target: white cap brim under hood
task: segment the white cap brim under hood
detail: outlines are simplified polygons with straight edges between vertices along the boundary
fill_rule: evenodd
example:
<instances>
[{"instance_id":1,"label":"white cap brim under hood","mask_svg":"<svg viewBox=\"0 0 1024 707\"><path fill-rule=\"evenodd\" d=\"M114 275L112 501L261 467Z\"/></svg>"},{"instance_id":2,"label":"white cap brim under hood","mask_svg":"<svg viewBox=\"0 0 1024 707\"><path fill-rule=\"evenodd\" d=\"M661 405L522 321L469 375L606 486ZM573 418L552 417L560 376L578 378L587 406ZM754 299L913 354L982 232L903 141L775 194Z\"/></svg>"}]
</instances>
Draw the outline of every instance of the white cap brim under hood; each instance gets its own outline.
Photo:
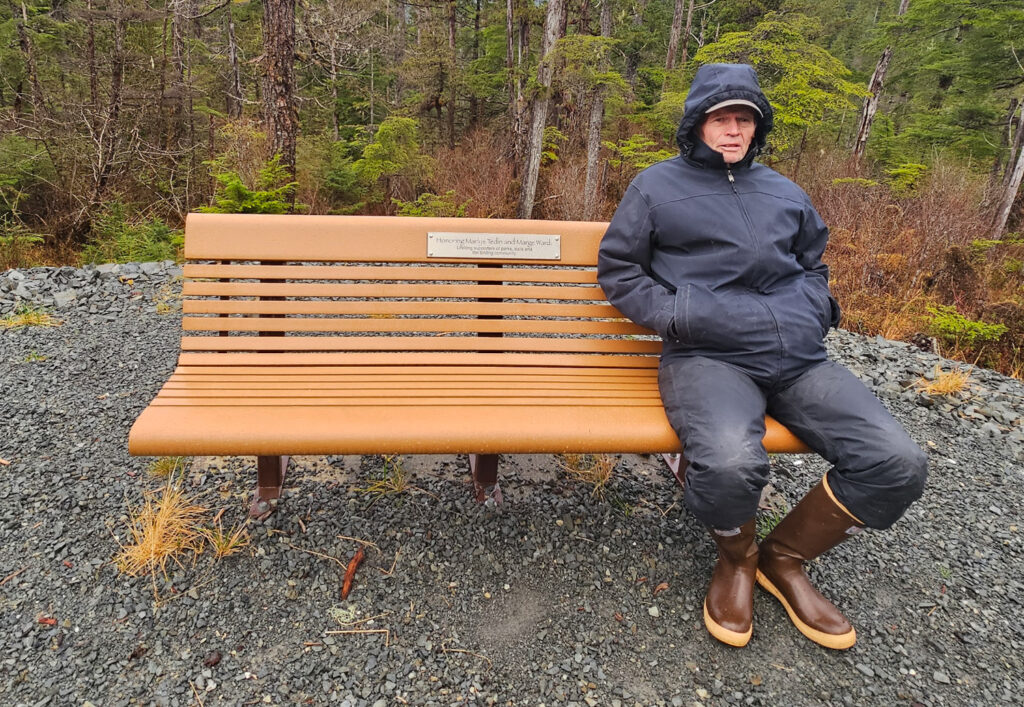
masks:
<instances>
[{"instance_id":1,"label":"white cap brim under hood","mask_svg":"<svg viewBox=\"0 0 1024 707\"><path fill-rule=\"evenodd\" d=\"M759 117L763 117L763 114L761 110L756 104L751 101L743 99L734 99L723 101L712 106L705 111L705 114L709 114L715 111L726 107L735 106L745 106L753 109Z\"/></svg>"}]
</instances>

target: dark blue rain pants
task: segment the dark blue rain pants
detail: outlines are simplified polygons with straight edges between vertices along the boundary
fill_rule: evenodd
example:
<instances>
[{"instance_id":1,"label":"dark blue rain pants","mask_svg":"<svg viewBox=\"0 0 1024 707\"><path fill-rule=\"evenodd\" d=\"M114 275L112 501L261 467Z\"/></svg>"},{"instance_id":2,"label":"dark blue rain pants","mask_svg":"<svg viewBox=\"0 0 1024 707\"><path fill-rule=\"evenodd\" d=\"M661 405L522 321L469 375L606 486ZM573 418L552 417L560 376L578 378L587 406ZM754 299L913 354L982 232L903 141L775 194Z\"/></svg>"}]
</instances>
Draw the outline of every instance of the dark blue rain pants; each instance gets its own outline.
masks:
<instances>
[{"instance_id":1,"label":"dark blue rain pants","mask_svg":"<svg viewBox=\"0 0 1024 707\"><path fill-rule=\"evenodd\" d=\"M879 529L890 527L923 492L927 471L927 456L868 389L847 369L830 361L815 365L782 386L760 383L736 366L703 357L681 357L662 360L659 378L661 397L669 420L683 444L686 466L685 502L696 517L707 526L719 529L737 528L755 515L761 491L768 479L769 459L761 441L765 432L764 417L767 412L833 465L827 474L828 483L837 500L867 527Z\"/></svg>"}]
</instances>

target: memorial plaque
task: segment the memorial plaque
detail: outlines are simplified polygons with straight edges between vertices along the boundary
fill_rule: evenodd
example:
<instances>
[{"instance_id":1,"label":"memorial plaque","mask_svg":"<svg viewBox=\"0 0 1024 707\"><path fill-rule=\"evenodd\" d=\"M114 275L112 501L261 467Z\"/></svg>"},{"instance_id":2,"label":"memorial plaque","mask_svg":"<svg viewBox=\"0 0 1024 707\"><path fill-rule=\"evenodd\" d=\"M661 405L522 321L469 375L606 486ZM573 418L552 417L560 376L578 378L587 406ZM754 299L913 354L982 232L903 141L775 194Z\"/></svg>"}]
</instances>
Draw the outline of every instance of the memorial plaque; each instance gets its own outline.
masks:
<instances>
[{"instance_id":1,"label":"memorial plaque","mask_svg":"<svg viewBox=\"0 0 1024 707\"><path fill-rule=\"evenodd\" d=\"M499 259L544 260L560 260L560 235L542 234L470 233L450 232L428 232L427 249L427 256L434 258Z\"/></svg>"}]
</instances>

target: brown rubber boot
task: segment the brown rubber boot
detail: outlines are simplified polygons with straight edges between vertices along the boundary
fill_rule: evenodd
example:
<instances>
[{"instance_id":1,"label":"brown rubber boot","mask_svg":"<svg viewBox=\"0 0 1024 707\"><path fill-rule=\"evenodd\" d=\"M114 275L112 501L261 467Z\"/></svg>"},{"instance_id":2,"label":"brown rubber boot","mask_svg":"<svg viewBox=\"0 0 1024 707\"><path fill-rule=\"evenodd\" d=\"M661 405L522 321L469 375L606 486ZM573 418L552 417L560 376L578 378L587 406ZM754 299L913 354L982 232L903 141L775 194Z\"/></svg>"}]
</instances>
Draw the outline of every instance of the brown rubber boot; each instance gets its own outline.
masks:
<instances>
[{"instance_id":1,"label":"brown rubber boot","mask_svg":"<svg viewBox=\"0 0 1024 707\"><path fill-rule=\"evenodd\" d=\"M755 523L753 519L734 531L721 531L709 529L718 549L718 558L714 568L704 604L704 616L706 627L713 637L726 644L739 647L747 644L752 634L753 588L758 562L758 547L756 542Z\"/></svg>"},{"instance_id":2,"label":"brown rubber boot","mask_svg":"<svg viewBox=\"0 0 1024 707\"><path fill-rule=\"evenodd\" d=\"M756 581L781 602L795 626L809 639L825 647L841 650L853 646L856 641L856 632L849 622L837 608L813 587L803 570L802 563L818 556L848 538L851 530L863 527L861 523L834 498L824 478L797 505L761 543Z\"/></svg>"}]
</instances>

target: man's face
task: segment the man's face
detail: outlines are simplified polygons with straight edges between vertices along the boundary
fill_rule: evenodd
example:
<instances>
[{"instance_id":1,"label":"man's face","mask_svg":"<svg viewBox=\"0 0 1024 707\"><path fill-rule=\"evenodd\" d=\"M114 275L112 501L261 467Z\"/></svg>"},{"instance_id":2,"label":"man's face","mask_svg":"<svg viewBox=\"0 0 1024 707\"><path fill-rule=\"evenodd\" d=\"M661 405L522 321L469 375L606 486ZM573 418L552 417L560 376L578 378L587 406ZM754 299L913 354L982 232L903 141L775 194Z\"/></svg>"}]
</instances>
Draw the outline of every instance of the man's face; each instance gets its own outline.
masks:
<instances>
[{"instance_id":1,"label":"man's face","mask_svg":"<svg viewBox=\"0 0 1024 707\"><path fill-rule=\"evenodd\" d=\"M757 125L754 110L743 106L728 106L708 114L699 129L699 137L714 151L721 153L726 164L733 164L743 159L749 148L755 133Z\"/></svg>"}]
</instances>

